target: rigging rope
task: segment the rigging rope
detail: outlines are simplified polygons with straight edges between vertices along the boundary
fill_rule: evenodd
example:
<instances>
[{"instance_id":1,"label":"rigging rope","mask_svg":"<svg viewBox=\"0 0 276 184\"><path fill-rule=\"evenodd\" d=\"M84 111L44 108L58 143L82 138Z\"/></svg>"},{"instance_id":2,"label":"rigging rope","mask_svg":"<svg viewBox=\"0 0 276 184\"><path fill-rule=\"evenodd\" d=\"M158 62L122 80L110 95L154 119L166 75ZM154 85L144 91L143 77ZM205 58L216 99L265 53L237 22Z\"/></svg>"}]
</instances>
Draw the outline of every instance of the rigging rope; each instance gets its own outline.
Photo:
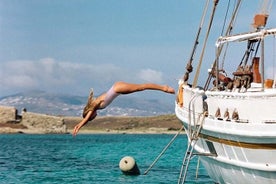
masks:
<instances>
[{"instance_id":1,"label":"rigging rope","mask_svg":"<svg viewBox=\"0 0 276 184\"><path fill-rule=\"evenodd\" d=\"M211 16L209 23L209 24L206 35L204 42L204 44L201 54L200 59L198 64L196 73L194 79L193 83L193 87L195 87L197 84L198 79L200 71L200 70L202 63L203 57L205 50L207 42L212 25L213 20L217 5L219 1L220 0L214 0L214 3Z\"/></svg>"},{"instance_id":2,"label":"rigging rope","mask_svg":"<svg viewBox=\"0 0 276 184\"><path fill-rule=\"evenodd\" d=\"M273 67L273 73L274 79L274 81L276 76L275 75L275 66L276 58L275 57L276 53L275 55L276 51L275 44L276 40L276 36L274 34L273 46L273 50L274 50L272 58L274 59L272 59Z\"/></svg>"},{"instance_id":3,"label":"rigging rope","mask_svg":"<svg viewBox=\"0 0 276 184\"><path fill-rule=\"evenodd\" d=\"M229 11L230 4L230 0L228 0L227 10L224 17L224 20L223 23L224 21L223 26L221 33L221 37L223 34L226 23L226 19Z\"/></svg>"},{"instance_id":4,"label":"rigging rope","mask_svg":"<svg viewBox=\"0 0 276 184\"><path fill-rule=\"evenodd\" d=\"M170 141L164 148L161 152L156 158L146 171L145 170L144 174L145 176L156 163L165 152L173 142L180 133L184 128L184 126L182 126L172 139Z\"/></svg>"},{"instance_id":5,"label":"rigging rope","mask_svg":"<svg viewBox=\"0 0 276 184\"><path fill-rule=\"evenodd\" d=\"M230 2L231 0L228 1L227 11L225 15L224 23L223 26L224 24L221 34L221 36L223 36L224 28L226 24L226 20L228 15L228 12L230 8ZM221 70L225 70L222 68L224 68L224 64L226 56L226 53L228 52L226 52L228 48L229 44L226 44L226 46L224 54L222 58L223 58L221 64L221 68L220 66ZM235 12L235 8L234 8L232 14L233 16L234 13L233 12ZM232 17L230 20L231 20L234 18ZM236 4L236 0L235 3L233 4Z\"/></svg>"},{"instance_id":6,"label":"rigging rope","mask_svg":"<svg viewBox=\"0 0 276 184\"><path fill-rule=\"evenodd\" d=\"M236 7L235 5L234 11L232 15L232 17L228 25L228 28L225 34L225 36L227 36L231 34L238 12L239 9L241 4L241 0L238 0L238 2L236 2ZM213 71L214 73L218 60L217 62L218 58L218 57L221 53L223 49L223 46L218 48L217 56L212 66L211 71L209 74L209 75L205 84L204 89L205 90L207 89L210 83L212 76Z\"/></svg>"},{"instance_id":7,"label":"rigging rope","mask_svg":"<svg viewBox=\"0 0 276 184\"><path fill-rule=\"evenodd\" d=\"M184 76L184 81L187 81L189 78L189 73L191 73L193 69L192 64L193 58L195 54L197 46L199 43L199 38L204 22L206 14L208 9L209 3L210 0L209 0L207 1L206 2L205 7L202 15L200 23L197 34L191 54L189 61L187 64L186 69L187 70Z\"/></svg>"}]
</instances>

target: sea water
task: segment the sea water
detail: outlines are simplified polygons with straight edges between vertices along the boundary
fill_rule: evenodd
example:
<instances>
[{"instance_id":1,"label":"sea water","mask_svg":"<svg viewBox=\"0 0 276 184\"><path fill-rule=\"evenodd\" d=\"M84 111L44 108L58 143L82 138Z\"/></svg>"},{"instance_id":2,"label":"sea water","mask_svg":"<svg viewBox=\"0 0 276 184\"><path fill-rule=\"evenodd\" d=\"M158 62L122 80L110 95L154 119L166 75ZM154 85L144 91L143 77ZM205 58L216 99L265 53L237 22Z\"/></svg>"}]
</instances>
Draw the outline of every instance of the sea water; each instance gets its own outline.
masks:
<instances>
[{"instance_id":1,"label":"sea water","mask_svg":"<svg viewBox=\"0 0 276 184\"><path fill-rule=\"evenodd\" d=\"M73 138L71 134L59 135L40 135L18 134L4 134L0 136L0 183L26 183L30 184L43 183L102 183L106 184L111 183L147 183L151 184L158 183L177 183L181 167L187 144L187 139L185 135L179 135L169 148L160 158L146 175L142 174L146 171L163 149L175 135L157 134L101 134L79 135ZM186 183L213 183L201 164L198 170L198 177L196 180L196 171L198 160L196 157L191 160L186 181ZM135 159L139 169L142 175L135 176L124 175L119 168L119 161L126 156L131 156Z\"/></svg>"}]
</instances>

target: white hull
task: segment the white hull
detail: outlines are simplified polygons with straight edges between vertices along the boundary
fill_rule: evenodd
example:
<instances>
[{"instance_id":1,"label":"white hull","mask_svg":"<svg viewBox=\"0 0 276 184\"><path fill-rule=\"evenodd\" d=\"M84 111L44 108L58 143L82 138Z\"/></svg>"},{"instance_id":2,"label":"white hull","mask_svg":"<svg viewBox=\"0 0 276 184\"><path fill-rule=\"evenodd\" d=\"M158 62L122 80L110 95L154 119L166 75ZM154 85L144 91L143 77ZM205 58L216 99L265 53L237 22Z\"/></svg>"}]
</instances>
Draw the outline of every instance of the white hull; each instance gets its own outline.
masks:
<instances>
[{"instance_id":1,"label":"white hull","mask_svg":"<svg viewBox=\"0 0 276 184\"><path fill-rule=\"evenodd\" d=\"M193 130L196 130L202 123L202 129L199 131L198 140L193 148L200 153L211 153L218 156L200 156L201 161L210 176L215 182L222 183L276 183L276 89L270 89L265 92L239 93L235 93L231 95L226 92L205 92L185 86L183 94L184 99L184 103L181 108L177 103L175 111L178 118L182 121L188 136L189 140L191 140ZM236 110L239 114L239 120L230 118L224 119L215 115L218 107L222 113L227 110L231 115ZM206 101L208 105L208 113L203 117L203 99L207 97Z\"/></svg>"},{"instance_id":2,"label":"white hull","mask_svg":"<svg viewBox=\"0 0 276 184\"><path fill-rule=\"evenodd\" d=\"M276 178L275 173L275 172L271 171L271 172L245 168L239 166L228 164L226 164L217 160L206 157L204 159L202 156L201 161L202 163L208 172L209 176L219 183L239 183L243 184L250 183L263 183L261 184L270 183L270 184L275 183Z\"/></svg>"},{"instance_id":3,"label":"white hull","mask_svg":"<svg viewBox=\"0 0 276 184\"><path fill-rule=\"evenodd\" d=\"M238 34L232 34L232 30L241 4L240 0L233 6L233 15L228 21L228 27L222 35L216 42L215 58L208 72L208 76L202 89L197 87L203 61L207 64L209 57L202 59L205 54L205 47L212 27L211 24L206 29L206 36L202 45L202 50L195 73L191 74L193 71L193 63L196 49L201 40L199 36L202 24L200 25L191 55L187 62L186 69L183 79L179 81L179 87L175 111L177 116L183 124L188 137L189 142L180 173L179 182L185 182L189 162L195 150L208 173L213 180L218 183L229 183L233 184L242 183L248 184L255 183L263 184L276 183L276 76L273 70L272 76L266 76L267 63L271 60L271 54L275 50L275 46L270 45L267 37L276 36L276 28L265 29L270 10L272 6L272 0L261 0L262 10L255 15L253 22L253 32ZM212 23L217 5L219 1L212 1L214 2L210 18L210 23ZM206 4L202 19L203 20L209 6ZM240 49L243 44L244 49ZM190 78L193 77L192 83ZM228 52L231 48L232 52Z\"/></svg>"}]
</instances>

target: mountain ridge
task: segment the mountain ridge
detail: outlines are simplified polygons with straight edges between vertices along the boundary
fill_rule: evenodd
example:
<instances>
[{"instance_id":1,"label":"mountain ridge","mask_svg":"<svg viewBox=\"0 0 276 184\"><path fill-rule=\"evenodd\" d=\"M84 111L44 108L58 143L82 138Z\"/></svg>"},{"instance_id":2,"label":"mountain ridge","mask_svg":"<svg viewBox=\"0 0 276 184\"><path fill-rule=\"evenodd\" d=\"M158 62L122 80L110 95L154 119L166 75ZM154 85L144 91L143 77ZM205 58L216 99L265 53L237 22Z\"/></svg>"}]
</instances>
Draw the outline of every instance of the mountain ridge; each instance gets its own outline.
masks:
<instances>
[{"instance_id":1,"label":"mountain ridge","mask_svg":"<svg viewBox=\"0 0 276 184\"><path fill-rule=\"evenodd\" d=\"M83 108L87 100L87 96L79 96L75 95L63 94L51 93L40 90L32 90L34 91L22 92L13 94L8 96L0 97L0 105L7 106L12 106L18 109L19 113L23 109L33 112L53 115L72 116L81 116ZM151 116L165 114L170 114L174 113L174 102L170 103L157 99L141 99L141 98L125 96L121 99L120 96L111 103L109 107L98 112L99 115L104 116Z\"/></svg>"}]
</instances>

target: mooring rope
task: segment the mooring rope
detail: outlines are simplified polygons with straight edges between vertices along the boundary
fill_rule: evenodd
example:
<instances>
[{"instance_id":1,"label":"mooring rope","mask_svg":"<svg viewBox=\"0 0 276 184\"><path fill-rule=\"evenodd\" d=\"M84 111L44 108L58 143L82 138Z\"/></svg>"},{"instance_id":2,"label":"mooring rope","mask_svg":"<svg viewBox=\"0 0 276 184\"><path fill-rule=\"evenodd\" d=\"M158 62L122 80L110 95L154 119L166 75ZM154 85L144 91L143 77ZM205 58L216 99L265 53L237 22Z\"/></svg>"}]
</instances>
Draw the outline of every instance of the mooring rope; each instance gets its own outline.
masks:
<instances>
[{"instance_id":1,"label":"mooring rope","mask_svg":"<svg viewBox=\"0 0 276 184\"><path fill-rule=\"evenodd\" d=\"M173 142L180 133L184 128L184 126L182 126L172 139L170 141L163 149L161 152L156 158L146 171L145 170L144 175L146 175L156 163L165 152Z\"/></svg>"}]
</instances>

